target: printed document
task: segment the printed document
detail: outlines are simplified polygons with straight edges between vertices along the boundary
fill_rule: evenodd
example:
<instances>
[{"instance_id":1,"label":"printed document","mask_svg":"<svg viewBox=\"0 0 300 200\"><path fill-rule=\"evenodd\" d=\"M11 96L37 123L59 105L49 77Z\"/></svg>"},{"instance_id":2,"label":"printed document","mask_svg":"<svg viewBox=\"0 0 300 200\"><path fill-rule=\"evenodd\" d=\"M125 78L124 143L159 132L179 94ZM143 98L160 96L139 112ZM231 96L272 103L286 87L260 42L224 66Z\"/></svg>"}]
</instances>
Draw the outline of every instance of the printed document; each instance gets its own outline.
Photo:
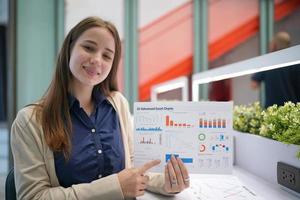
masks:
<instances>
[{"instance_id":1,"label":"printed document","mask_svg":"<svg viewBox=\"0 0 300 200\"><path fill-rule=\"evenodd\" d=\"M134 161L135 166L140 166L149 161L155 159L159 159L162 161L160 165L152 169L152 172L163 172L164 166L171 156L180 157L187 167L190 173L203 174L227 174L232 172L233 150L233 139L231 134L232 128L233 102L138 102L134 104Z\"/></svg>"}]
</instances>

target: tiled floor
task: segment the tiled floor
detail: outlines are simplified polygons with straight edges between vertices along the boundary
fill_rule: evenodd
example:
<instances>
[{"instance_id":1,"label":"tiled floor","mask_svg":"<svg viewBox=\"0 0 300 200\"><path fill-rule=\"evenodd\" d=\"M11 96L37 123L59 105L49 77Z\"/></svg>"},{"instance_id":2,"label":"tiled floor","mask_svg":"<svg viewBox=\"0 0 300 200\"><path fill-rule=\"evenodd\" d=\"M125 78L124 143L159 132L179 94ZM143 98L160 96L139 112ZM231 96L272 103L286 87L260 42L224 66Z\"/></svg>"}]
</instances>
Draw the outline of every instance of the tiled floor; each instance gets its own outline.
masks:
<instances>
[{"instance_id":1,"label":"tiled floor","mask_svg":"<svg viewBox=\"0 0 300 200\"><path fill-rule=\"evenodd\" d=\"M0 123L0 200L4 200L5 181L7 173L8 173L8 131L6 125L7 124Z\"/></svg>"}]
</instances>

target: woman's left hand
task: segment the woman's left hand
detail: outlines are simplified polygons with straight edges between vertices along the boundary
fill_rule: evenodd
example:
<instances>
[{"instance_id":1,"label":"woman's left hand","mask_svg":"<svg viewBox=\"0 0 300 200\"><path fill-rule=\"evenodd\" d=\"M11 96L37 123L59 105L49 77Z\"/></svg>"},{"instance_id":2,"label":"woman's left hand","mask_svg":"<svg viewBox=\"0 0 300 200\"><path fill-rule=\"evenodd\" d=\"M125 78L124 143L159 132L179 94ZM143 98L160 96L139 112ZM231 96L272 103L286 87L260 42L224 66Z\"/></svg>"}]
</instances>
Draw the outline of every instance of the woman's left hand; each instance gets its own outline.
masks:
<instances>
[{"instance_id":1,"label":"woman's left hand","mask_svg":"<svg viewBox=\"0 0 300 200\"><path fill-rule=\"evenodd\" d=\"M176 158L172 155L170 160L168 161L166 166L165 167L165 181L164 190L168 193L178 193L189 187L190 183L189 174L186 167L180 158Z\"/></svg>"}]
</instances>

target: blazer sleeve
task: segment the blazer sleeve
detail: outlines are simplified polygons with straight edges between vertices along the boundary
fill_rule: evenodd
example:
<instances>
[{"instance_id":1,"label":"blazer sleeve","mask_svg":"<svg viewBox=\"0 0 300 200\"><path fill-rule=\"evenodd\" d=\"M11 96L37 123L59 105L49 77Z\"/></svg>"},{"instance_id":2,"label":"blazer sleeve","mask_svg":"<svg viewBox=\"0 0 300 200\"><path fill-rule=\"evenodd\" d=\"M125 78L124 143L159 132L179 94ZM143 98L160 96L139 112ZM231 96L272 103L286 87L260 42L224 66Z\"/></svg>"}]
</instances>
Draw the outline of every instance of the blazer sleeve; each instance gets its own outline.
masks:
<instances>
[{"instance_id":1,"label":"blazer sleeve","mask_svg":"<svg viewBox=\"0 0 300 200\"><path fill-rule=\"evenodd\" d=\"M123 104L124 112L124 121L126 125L126 129L128 138L129 149L130 155L131 165L133 166L134 157L134 153L133 136L133 130L134 120L133 115L131 115L130 111L130 107L128 102L126 98L125 97L121 95L122 100Z\"/></svg>"},{"instance_id":2,"label":"blazer sleeve","mask_svg":"<svg viewBox=\"0 0 300 200\"><path fill-rule=\"evenodd\" d=\"M60 186L55 186L51 185L50 176L46 165L47 159L45 155L45 150L43 142L40 128L38 124L30 119L28 113L20 110L12 126L11 133L11 146L14 159L14 165L15 183L17 195L17 199L28 199L33 200L37 199L54 200L61 199L76 200L113 199L111 200L124 199L118 179L116 174L96 180L90 183L73 185L67 189Z\"/></svg>"}]
</instances>

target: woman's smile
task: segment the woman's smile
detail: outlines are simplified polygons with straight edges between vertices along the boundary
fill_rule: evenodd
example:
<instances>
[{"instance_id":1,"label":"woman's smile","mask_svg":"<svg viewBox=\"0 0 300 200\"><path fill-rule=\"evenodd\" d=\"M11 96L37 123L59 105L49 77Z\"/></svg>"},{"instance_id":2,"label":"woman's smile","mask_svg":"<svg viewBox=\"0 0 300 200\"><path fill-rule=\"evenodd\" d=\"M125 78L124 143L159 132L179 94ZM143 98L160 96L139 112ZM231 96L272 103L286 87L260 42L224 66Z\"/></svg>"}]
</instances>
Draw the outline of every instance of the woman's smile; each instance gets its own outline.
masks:
<instances>
[{"instance_id":1,"label":"woman's smile","mask_svg":"<svg viewBox=\"0 0 300 200\"><path fill-rule=\"evenodd\" d=\"M84 71L90 76L92 77L97 76L101 75L100 74L97 70L96 67L91 67L83 66Z\"/></svg>"}]
</instances>

